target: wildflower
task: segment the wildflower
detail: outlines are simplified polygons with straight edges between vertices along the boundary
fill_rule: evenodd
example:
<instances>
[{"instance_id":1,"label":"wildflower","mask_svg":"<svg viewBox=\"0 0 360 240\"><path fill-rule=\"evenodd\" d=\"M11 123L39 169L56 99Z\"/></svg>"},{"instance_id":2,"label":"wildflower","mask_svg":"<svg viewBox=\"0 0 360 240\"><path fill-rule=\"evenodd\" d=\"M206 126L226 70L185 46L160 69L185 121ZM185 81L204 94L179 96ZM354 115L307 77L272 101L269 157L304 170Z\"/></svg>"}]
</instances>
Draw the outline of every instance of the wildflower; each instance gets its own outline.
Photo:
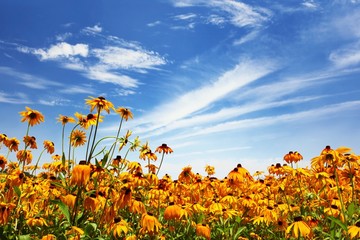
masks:
<instances>
[{"instance_id":1,"label":"wildflower","mask_svg":"<svg viewBox=\"0 0 360 240\"><path fill-rule=\"evenodd\" d=\"M114 220L114 223L112 227L111 228L112 233L113 231L113 235L115 238L120 237L123 235L126 235L128 233L129 227L126 221L120 218L116 217Z\"/></svg>"},{"instance_id":2,"label":"wildflower","mask_svg":"<svg viewBox=\"0 0 360 240\"><path fill-rule=\"evenodd\" d=\"M40 112L36 110L32 110L31 108L27 107L26 106L26 111L24 111L20 112L20 114L23 118L22 117L21 122L25 122L26 121L28 122L30 126L33 126L37 124L40 124L40 122L44 122L44 117Z\"/></svg>"},{"instance_id":3,"label":"wildflower","mask_svg":"<svg viewBox=\"0 0 360 240\"><path fill-rule=\"evenodd\" d=\"M49 154L53 154L54 152L54 143L48 140L45 140L43 143L44 147L47 151Z\"/></svg>"},{"instance_id":4,"label":"wildflower","mask_svg":"<svg viewBox=\"0 0 360 240\"><path fill-rule=\"evenodd\" d=\"M115 112L119 113L122 118L126 120L124 121L128 121L129 118L133 119L133 115L129 109L128 108L120 107L116 109Z\"/></svg>"},{"instance_id":5,"label":"wildflower","mask_svg":"<svg viewBox=\"0 0 360 240\"><path fill-rule=\"evenodd\" d=\"M137 197L131 202L133 203L131 203L129 208L130 212L139 214L143 214L146 213L146 209L144 204L141 200L141 198Z\"/></svg>"},{"instance_id":6,"label":"wildflower","mask_svg":"<svg viewBox=\"0 0 360 240\"><path fill-rule=\"evenodd\" d=\"M6 134L0 134L0 146L1 148L1 144L4 143L6 143L4 142L8 139Z\"/></svg>"},{"instance_id":7,"label":"wildflower","mask_svg":"<svg viewBox=\"0 0 360 240\"><path fill-rule=\"evenodd\" d=\"M175 205L174 202L170 202L168 207L165 209L164 214L164 219L166 220L170 220L174 219L179 220L181 216L182 209L179 205Z\"/></svg>"},{"instance_id":8,"label":"wildflower","mask_svg":"<svg viewBox=\"0 0 360 240\"><path fill-rule=\"evenodd\" d=\"M66 232L66 235L74 235L77 237L75 238L73 239L80 239L80 236L84 235L85 232L80 228L75 226L71 226L71 229Z\"/></svg>"},{"instance_id":9,"label":"wildflower","mask_svg":"<svg viewBox=\"0 0 360 240\"><path fill-rule=\"evenodd\" d=\"M79 186L84 186L89 182L90 178L91 168L89 165L84 164L80 164L75 166L72 172L71 183L71 184L75 184Z\"/></svg>"},{"instance_id":10,"label":"wildflower","mask_svg":"<svg viewBox=\"0 0 360 240\"><path fill-rule=\"evenodd\" d=\"M192 167L190 166L186 166L188 167L184 167L178 177L178 180L185 183L191 183L195 178L195 174L191 171L192 169Z\"/></svg>"},{"instance_id":11,"label":"wildflower","mask_svg":"<svg viewBox=\"0 0 360 240\"><path fill-rule=\"evenodd\" d=\"M61 122L63 126L64 125L68 123L74 123L76 122L74 118L72 117L64 116L60 114L59 115L58 119L57 117L58 122Z\"/></svg>"},{"instance_id":12,"label":"wildflower","mask_svg":"<svg viewBox=\"0 0 360 240\"><path fill-rule=\"evenodd\" d=\"M90 106L91 107L90 111L92 112L96 107L99 114L102 110L105 110L108 114L110 113L110 109L114 109L114 108L113 104L109 101L107 101L104 97L100 96L96 98L92 97L89 98L91 99L86 99L86 104Z\"/></svg>"},{"instance_id":13,"label":"wildflower","mask_svg":"<svg viewBox=\"0 0 360 240\"><path fill-rule=\"evenodd\" d=\"M27 163L25 164L30 164L32 160L33 157L31 151L29 150L22 150L18 151L16 155L17 159L21 162Z\"/></svg>"},{"instance_id":14,"label":"wildflower","mask_svg":"<svg viewBox=\"0 0 360 240\"><path fill-rule=\"evenodd\" d=\"M18 146L19 148L20 141L14 137L15 138L10 138L6 140L5 140L4 144L11 152L14 151L18 151Z\"/></svg>"},{"instance_id":15,"label":"wildflower","mask_svg":"<svg viewBox=\"0 0 360 240\"><path fill-rule=\"evenodd\" d=\"M348 234L349 234L351 239L358 238L360 238L360 222L358 222L354 225L348 226Z\"/></svg>"},{"instance_id":16,"label":"wildflower","mask_svg":"<svg viewBox=\"0 0 360 240\"><path fill-rule=\"evenodd\" d=\"M0 202L0 225L6 225L8 223L10 214L10 212L17 206L13 203L8 203Z\"/></svg>"},{"instance_id":17,"label":"wildflower","mask_svg":"<svg viewBox=\"0 0 360 240\"><path fill-rule=\"evenodd\" d=\"M44 218L38 217L34 217L36 218L29 218L26 222L27 225L31 227L37 226L41 226L40 227L45 225L46 227L47 225L47 224Z\"/></svg>"},{"instance_id":18,"label":"wildflower","mask_svg":"<svg viewBox=\"0 0 360 240\"><path fill-rule=\"evenodd\" d=\"M207 239L208 240L212 239L211 238L211 231L208 225L204 224L197 224L196 227L196 234L197 236L201 236Z\"/></svg>"},{"instance_id":19,"label":"wildflower","mask_svg":"<svg viewBox=\"0 0 360 240\"><path fill-rule=\"evenodd\" d=\"M156 148L155 152L169 154L173 152L173 151L169 146L168 148L167 144L163 143L162 145Z\"/></svg>"},{"instance_id":20,"label":"wildflower","mask_svg":"<svg viewBox=\"0 0 360 240\"><path fill-rule=\"evenodd\" d=\"M40 239L43 240L56 240L56 236L52 234L48 234L44 236Z\"/></svg>"},{"instance_id":21,"label":"wildflower","mask_svg":"<svg viewBox=\"0 0 360 240\"><path fill-rule=\"evenodd\" d=\"M25 146L27 146L31 148L32 149L37 149L36 138L33 136L24 136L23 140L25 144Z\"/></svg>"},{"instance_id":22,"label":"wildflower","mask_svg":"<svg viewBox=\"0 0 360 240\"><path fill-rule=\"evenodd\" d=\"M6 156L0 155L0 167L3 171L7 163L7 159L4 157Z\"/></svg>"},{"instance_id":23,"label":"wildflower","mask_svg":"<svg viewBox=\"0 0 360 240\"><path fill-rule=\"evenodd\" d=\"M141 226L140 232L145 233L147 233L151 235L157 234L162 226L161 225L161 224L156 217L155 217L150 213L144 213L142 216L140 224Z\"/></svg>"},{"instance_id":24,"label":"wildflower","mask_svg":"<svg viewBox=\"0 0 360 240\"><path fill-rule=\"evenodd\" d=\"M100 200L98 200L93 194L90 196L85 198L84 202L83 203L85 209L88 210L92 210L90 211L96 213L99 209L101 207Z\"/></svg>"},{"instance_id":25,"label":"wildflower","mask_svg":"<svg viewBox=\"0 0 360 240\"><path fill-rule=\"evenodd\" d=\"M306 222L304 222L301 216L299 216L294 218L294 222L286 229L286 234L289 234L292 230L292 236L296 238L300 237L298 236L307 237L310 233L310 228Z\"/></svg>"},{"instance_id":26,"label":"wildflower","mask_svg":"<svg viewBox=\"0 0 360 240\"><path fill-rule=\"evenodd\" d=\"M210 176L215 174L215 168L212 166L206 165L205 170L206 173Z\"/></svg>"},{"instance_id":27,"label":"wildflower","mask_svg":"<svg viewBox=\"0 0 360 240\"><path fill-rule=\"evenodd\" d=\"M289 153L284 156L284 160L288 163L296 163L301 160L303 159L302 155L296 151L295 152L291 151Z\"/></svg>"},{"instance_id":28,"label":"wildflower","mask_svg":"<svg viewBox=\"0 0 360 240\"><path fill-rule=\"evenodd\" d=\"M71 194L67 194L66 196L61 196L61 198L62 202L66 204L69 207L74 208L75 203L76 199L76 196Z\"/></svg>"},{"instance_id":29,"label":"wildflower","mask_svg":"<svg viewBox=\"0 0 360 240\"><path fill-rule=\"evenodd\" d=\"M70 137L71 141L71 145L75 147L81 146L85 144L86 140L86 133L84 131L76 129L76 130L73 131Z\"/></svg>"}]
</instances>

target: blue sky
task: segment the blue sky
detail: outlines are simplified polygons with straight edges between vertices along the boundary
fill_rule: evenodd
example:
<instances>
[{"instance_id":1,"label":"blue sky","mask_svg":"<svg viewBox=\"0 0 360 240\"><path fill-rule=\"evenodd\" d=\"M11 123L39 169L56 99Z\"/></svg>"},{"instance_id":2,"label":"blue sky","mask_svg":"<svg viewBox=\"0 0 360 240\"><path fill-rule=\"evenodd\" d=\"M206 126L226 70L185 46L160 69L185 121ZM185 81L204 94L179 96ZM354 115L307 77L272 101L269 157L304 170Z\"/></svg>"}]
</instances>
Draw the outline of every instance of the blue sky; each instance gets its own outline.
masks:
<instances>
[{"instance_id":1,"label":"blue sky","mask_svg":"<svg viewBox=\"0 0 360 240\"><path fill-rule=\"evenodd\" d=\"M223 177L239 163L253 173L278 162L283 163L282 158L288 151L298 151L305 157L300 166L308 166L311 158L317 156L326 145L334 147L347 146L359 153L360 82L360 0L314 1L255 1L199 0L150 1L146 0L116 1L42 1L0 1L0 104L2 116L0 132L22 139L26 131L26 124L20 122L19 112L28 106L45 114L45 123L32 128L30 134L36 136L40 149L43 140L52 139L60 154L61 124L55 122L59 114L73 116L74 112L90 113L84 101L90 96L103 96L117 107L124 106L132 110L135 118L124 125L122 135L128 128L133 131L132 138L138 135L144 144L147 140L153 150L164 142L174 149L174 154L166 156L160 175L167 173L176 178L183 167L191 165L194 171L204 175L205 164L215 166L217 177ZM115 136L120 118L115 114L109 114L100 126L99 136ZM129 160L143 162L135 154ZM50 161L50 157L43 155L42 162ZM0 152L7 153L3 147Z\"/></svg>"}]
</instances>

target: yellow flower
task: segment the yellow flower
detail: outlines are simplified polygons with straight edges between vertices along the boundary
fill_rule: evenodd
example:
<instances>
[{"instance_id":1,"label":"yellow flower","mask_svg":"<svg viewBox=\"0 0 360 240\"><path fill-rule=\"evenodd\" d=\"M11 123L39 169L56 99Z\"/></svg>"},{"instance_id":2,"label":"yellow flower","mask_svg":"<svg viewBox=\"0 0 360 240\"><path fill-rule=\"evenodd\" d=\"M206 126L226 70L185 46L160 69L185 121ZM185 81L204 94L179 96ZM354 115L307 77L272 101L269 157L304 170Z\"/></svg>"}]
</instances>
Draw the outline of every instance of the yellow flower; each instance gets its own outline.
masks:
<instances>
[{"instance_id":1,"label":"yellow flower","mask_svg":"<svg viewBox=\"0 0 360 240\"><path fill-rule=\"evenodd\" d=\"M40 239L43 240L56 240L56 236L52 234L48 234L44 236Z\"/></svg>"},{"instance_id":2,"label":"yellow flower","mask_svg":"<svg viewBox=\"0 0 360 240\"><path fill-rule=\"evenodd\" d=\"M76 166L75 166L72 172L71 183L71 184L75 184L79 186L84 186L89 182L90 178L91 168L89 165L81 164Z\"/></svg>"},{"instance_id":3,"label":"yellow flower","mask_svg":"<svg viewBox=\"0 0 360 240\"><path fill-rule=\"evenodd\" d=\"M47 224L44 218L38 217L34 217L36 218L29 218L26 222L26 224L30 226L31 227L38 226L40 227L45 225L46 227L47 225Z\"/></svg>"},{"instance_id":4,"label":"yellow flower","mask_svg":"<svg viewBox=\"0 0 360 240\"><path fill-rule=\"evenodd\" d=\"M215 174L215 168L212 166L206 165L205 170L206 173L210 176Z\"/></svg>"},{"instance_id":5,"label":"yellow flower","mask_svg":"<svg viewBox=\"0 0 360 240\"><path fill-rule=\"evenodd\" d=\"M164 143L165 144L163 144L160 146L156 148L155 152L168 154L173 152L173 150Z\"/></svg>"},{"instance_id":6,"label":"yellow flower","mask_svg":"<svg viewBox=\"0 0 360 240\"><path fill-rule=\"evenodd\" d=\"M113 233L113 235L115 238L120 237L127 234L130 228L129 229L128 223L124 220L119 218L115 218L114 220L114 224L112 225L111 230Z\"/></svg>"},{"instance_id":7,"label":"yellow flower","mask_svg":"<svg viewBox=\"0 0 360 240\"><path fill-rule=\"evenodd\" d=\"M181 217L182 208L178 205L175 205L174 202L170 202L168 207L165 209L164 214L164 219L166 220L170 220L174 219L179 220Z\"/></svg>"},{"instance_id":8,"label":"yellow flower","mask_svg":"<svg viewBox=\"0 0 360 240\"><path fill-rule=\"evenodd\" d=\"M16 155L17 159L21 162L23 162L27 164L30 164L32 160L33 157L31 151L29 150L22 150L18 151Z\"/></svg>"},{"instance_id":9,"label":"yellow flower","mask_svg":"<svg viewBox=\"0 0 360 240\"><path fill-rule=\"evenodd\" d=\"M65 203L68 207L73 208L74 208L75 203L76 199L76 196L71 194L67 194L69 195L63 196L60 197L63 203Z\"/></svg>"},{"instance_id":10,"label":"yellow flower","mask_svg":"<svg viewBox=\"0 0 360 240\"><path fill-rule=\"evenodd\" d=\"M4 145L12 152L13 151L18 151L18 146L19 148L20 141L14 137L14 138L5 139L4 141Z\"/></svg>"},{"instance_id":11,"label":"yellow flower","mask_svg":"<svg viewBox=\"0 0 360 240\"><path fill-rule=\"evenodd\" d=\"M23 140L25 144L25 146L27 146L31 148L32 149L37 149L36 138L33 136L25 136L23 139Z\"/></svg>"},{"instance_id":12,"label":"yellow flower","mask_svg":"<svg viewBox=\"0 0 360 240\"><path fill-rule=\"evenodd\" d=\"M55 149L54 148L54 143L48 140L45 140L43 143L44 147L47 151L49 154L53 154Z\"/></svg>"},{"instance_id":13,"label":"yellow flower","mask_svg":"<svg viewBox=\"0 0 360 240\"><path fill-rule=\"evenodd\" d=\"M120 114L121 117L127 121L128 121L129 118L133 119L133 115L129 109L128 108L120 107L115 110L115 111Z\"/></svg>"},{"instance_id":14,"label":"yellow flower","mask_svg":"<svg viewBox=\"0 0 360 240\"><path fill-rule=\"evenodd\" d=\"M0 155L0 167L3 171L7 163L7 159L4 157L6 156Z\"/></svg>"},{"instance_id":15,"label":"yellow flower","mask_svg":"<svg viewBox=\"0 0 360 240\"><path fill-rule=\"evenodd\" d=\"M208 225L204 224L197 224L196 227L196 235L199 236L205 237L208 240L212 239L211 238L211 231Z\"/></svg>"},{"instance_id":16,"label":"yellow flower","mask_svg":"<svg viewBox=\"0 0 360 240\"><path fill-rule=\"evenodd\" d=\"M87 140L86 139L86 133L84 131L76 129L76 130L73 131L70 137L71 141L71 145L75 147L81 146L84 145Z\"/></svg>"},{"instance_id":17,"label":"yellow flower","mask_svg":"<svg viewBox=\"0 0 360 240\"><path fill-rule=\"evenodd\" d=\"M146 214L146 213L142 215L141 222L140 221L141 227L140 232L143 233L147 233L151 235L157 234L162 226L156 217L155 217L150 213Z\"/></svg>"},{"instance_id":18,"label":"yellow flower","mask_svg":"<svg viewBox=\"0 0 360 240\"><path fill-rule=\"evenodd\" d=\"M358 222L354 225L350 226L348 226L348 234L349 234L351 239L358 238L360 238L360 222Z\"/></svg>"},{"instance_id":19,"label":"yellow flower","mask_svg":"<svg viewBox=\"0 0 360 240\"><path fill-rule=\"evenodd\" d=\"M23 118L22 117L21 122L23 122L27 121L30 125L31 126L33 126L37 124L40 124L40 122L44 122L44 117L40 112L36 110L32 110L31 108L27 107L26 106L26 111L24 111L20 112L20 114Z\"/></svg>"},{"instance_id":20,"label":"yellow flower","mask_svg":"<svg viewBox=\"0 0 360 240\"><path fill-rule=\"evenodd\" d=\"M310 228L307 223L303 221L301 216L299 216L294 218L294 222L289 226L288 226L286 230L286 234L290 234L290 232L292 232L292 236L296 238L300 237L298 236L307 237L310 233Z\"/></svg>"},{"instance_id":21,"label":"yellow flower","mask_svg":"<svg viewBox=\"0 0 360 240\"><path fill-rule=\"evenodd\" d=\"M63 126L64 125L68 123L74 123L76 122L74 118L72 117L64 116L60 114L59 115L58 119L57 117L58 122L61 122Z\"/></svg>"},{"instance_id":22,"label":"yellow flower","mask_svg":"<svg viewBox=\"0 0 360 240\"><path fill-rule=\"evenodd\" d=\"M109 101L107 101L104 97L100 96L96 98L92 97L89 98L91 99L86 99L86 104L90 106L91 107L90 111L92 112L96 107L99 114L102 110L105 110L108 114L110 113L110 109L114 109L114 108L113 104Z\"/></svg>"}]
</instances>

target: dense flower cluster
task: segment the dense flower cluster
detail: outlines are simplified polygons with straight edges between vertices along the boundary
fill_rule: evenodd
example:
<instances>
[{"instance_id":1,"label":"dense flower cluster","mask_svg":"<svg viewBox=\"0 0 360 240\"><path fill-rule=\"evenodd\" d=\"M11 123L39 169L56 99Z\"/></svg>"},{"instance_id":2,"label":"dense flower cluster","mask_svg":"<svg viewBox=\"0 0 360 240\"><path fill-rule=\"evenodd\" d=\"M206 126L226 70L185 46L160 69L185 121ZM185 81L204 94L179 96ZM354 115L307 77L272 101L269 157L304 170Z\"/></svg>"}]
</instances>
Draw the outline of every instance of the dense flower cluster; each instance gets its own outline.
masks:
<instances>
[{"instance_id":1,"label":"dense flower cluster","mask_svg":"<svg viewBox=\"0 0 360 240\"><path fill-rule=\"evenodd\" d=\"M123 120L127 121L133 116L129 109L121 107L116 110L111 102L102 97L86 99L91 111L98 110L95 114L84 115L77 113L74 118L60 115L58 119L62 124L64 137L64 129L67 124L75 124L69 135L68 154L64 151L64 138L61 155L53 154L58 150L51 141L45 140L43 144L44 148L34 166L31 149L37 149L36 138L29 135L29 128L44 121L44 116L39 112L26 107L26 111L20 113L23 122L28 122L28 128L21 147L19 140L0 133L0 145L8 150L7 156L0 155L0 239L88 239L92 238L103 239L270 239L360 239L359 203L360 181L359 157L348 148L342 147L336 149L326 146L317 157L312 158L309 168L298 168L293 165L303 159L300 153L292 151L284 155L284 164L278 163L268 167L268 173L257 172L252 175L240 164L234 167L224 179L214 177L215 167L205 165L206 177L193 172L191 166L184 167L175 180L169 174L159 178L158 173L165 156L174 152L167 144L162 144L153 152L148 143L142 144L138 137L131 139L132 132L128 131L122 138L119 134ZM101 150L101 159L95 151L99 141L95 136L99 124L102 120L102 110L108 113L112 110L120 114L121 119L117 135L108 151ZM78 163L73 162L74 149L87 144L86 156ZM44 151L51 155L53 160L43 165L40 173L36 174L40 157ZM138 151L140 162L127 160L128 151ZM124 157L112 155L126 150ZM159 165L154 165L158 158L157 153L162 157ZM141 160L148 164L143 167Z\"/></svg>"}]
</instances>

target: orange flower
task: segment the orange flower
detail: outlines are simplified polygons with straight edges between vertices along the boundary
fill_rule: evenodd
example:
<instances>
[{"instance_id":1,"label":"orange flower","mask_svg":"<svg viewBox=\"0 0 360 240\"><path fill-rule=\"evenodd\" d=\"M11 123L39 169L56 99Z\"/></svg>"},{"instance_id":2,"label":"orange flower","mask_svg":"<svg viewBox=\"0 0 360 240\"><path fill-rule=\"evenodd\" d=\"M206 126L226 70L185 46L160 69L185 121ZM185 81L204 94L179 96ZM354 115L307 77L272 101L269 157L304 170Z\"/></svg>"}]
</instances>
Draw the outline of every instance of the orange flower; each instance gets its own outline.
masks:
<instances>
[{"instance_id":1,"label":"orange flower","mask_svg":"<svg viewBox=\"0 0 360 240\"><path fill-rule=\"evenodd\" d=\"M114 108L113 104L109 101L107 101L104 97L100 96L96 98L92 97L89 97L92 99L86 99L86 104L90 106L91 107L90 111L92 112L96 107L99 114L102 110L105 110L108 114L110 113L110 109L114 109Z\"/></svg>"},{"instance_id":2,"label":"orange flower","mask_svg":"<svg viewBox=\"0 0 360 240\"><path fill-rule=\"evenodd\" d=\"M75 166L72 172L71 183L71 184L75 184L79 186L84 186L88 183L90 179L91 167L88 165L82 164L78 164L80 165Z\"/></svg>"},{"instance_id":3,"label":"orange flower","mask_svg":"<svg viewBox=\"0 0 360 240\"><path fill-rule=\"evenodd\" d=\"M44 122L44 117L40 112L36 110L32 110L31 108L27 107L26 106L26 111L24 111L20 112L20 114L23 118L22 117L21 122L23 122L27 121L30 125L30 126L34 126L35 125L40 124L40 122Z\"/></svg>"},{"instance_id":4,"label":"orange flower","mask_svg":"<svg viewBox=\"0 0 360 240\"><path fill-rule=\"evenodd\" d=\"M140 221L141 227L140 232L143 233L147 233L151 235L157 234L162 226L161 224L156 217L155 217L150 213L146 214L146 213L142 215L141 222Z\"/></svg>"},{"instance_id":5,"label":"orange flower","mask_svg":"<svg viewBox=\"0 0 360 240\"><path fill-rule=\"evenodd\" d=\"M197 224L196 227L196 235L199 236L205 237L206 239L210 240L211 238L211 231L208 225L202 224Z\"/></svg>"},{"instance_id":6,"label":"orange flower","mask_svg":"<svg viewBox=\"0 0 360 240\"><path fill-rule=\"evenodd\" d=\"M7 163L7 159L4 157L6 156L0 155L0 167L3 171Z\"/></svg>"},{"instance_id":7,"label":"orange flower","mask_svg":"<svg viewBox=\"0 0 360 240\"><path fill-rule=\"evenodd\" d=\"M25 146L29 146L32 149L37 149L36 138L33 136L25 136L23 139L23 140L25 144Z\"/></svg>"},{"instance_id":8,"label":"orange flower","mask_svg":"<svg viewBox=\"0 0 360 240\"><path fill-rule=\"evenodd\" d=\"M4 141L4 145L11 151L18 151L18 147L20 143L20 141L14 137L14 138L7 139Z\"/></svg>"},{"instance_id":9,"label":"orange flower","mask_svg":"<svg viewBox=\"0 0 360 240\"><path fill-rule=\"evenodd\" d=\"M53 154L54 152L54 143L48 140L45 140L43 143L44 147L47 151L49 154Z\"/></svg>"},{"instance_id":10,"label":"orange flower","mask_svg":"<svg viewBox=\"0 0 360 240\"><path fill-rule=\"evenodd\" d=\"M163 143L162 145L156 148L155 152L163 153L168 154L173 152L173 150L171 148L166 145L168 144Z\"/></svg>"},{"instance_id":11,"label":"orange flower","mask_svg":"<svg viewBox=\"0 0 360 240\"><path fill-rule=\"evenodd\" d=\"M128 108L120 107L115 110L115 111L120 114L121 117L127 121L128 121L129 118L133 119L133 115L129 109Z\"/></svg>"},{"instance_id":12,"label":"orange flower","mask_svg":"<svg viewBox=\"0 0 360 240\"><path fill-rule=\"evenodd\" d=\"M31 151L29 150L22 150L18 151L16 155L17 159L21 162L27 163L25 164L30 164L32 160L33 157Z\"/></svg>"},{"instance_id":13,"label":"orange flower","mask_svg":"<svg viewBox=\"0 0 360 240\"><path fill-rule=\"evenodd\" d=\"M178 205L175 205L174 202L170 202L168 207L165 209L164 214L164 218L165 220L169 220L174 219L179 220L181 217L182 208Z\"/></svg>"},{"instance_id":14,"label":"orange flower","mask_svg":"<svg viewBox=\"0 0 360 240\"><path fill-rule=\"evenodd\" d=\"M58 122L59 122L63 123L61 124L64 125L68 123L74 123L76 122L74 118L66 116L64 116L60 114L59 115L58 119L57 117Z\"/></svg>"},{"instance_id":15,"label":"orange flower","mask_svg":"<svg viewBox=\"0 0 360 240\"><path fill-rule=\"evenodd\" d=\"M86 133L84 131L76 129L76 130L73 131L71 135L71 145L75 147L81 146L84 145L87 140L86 139Z\"/></svg>"}]
</instances>

